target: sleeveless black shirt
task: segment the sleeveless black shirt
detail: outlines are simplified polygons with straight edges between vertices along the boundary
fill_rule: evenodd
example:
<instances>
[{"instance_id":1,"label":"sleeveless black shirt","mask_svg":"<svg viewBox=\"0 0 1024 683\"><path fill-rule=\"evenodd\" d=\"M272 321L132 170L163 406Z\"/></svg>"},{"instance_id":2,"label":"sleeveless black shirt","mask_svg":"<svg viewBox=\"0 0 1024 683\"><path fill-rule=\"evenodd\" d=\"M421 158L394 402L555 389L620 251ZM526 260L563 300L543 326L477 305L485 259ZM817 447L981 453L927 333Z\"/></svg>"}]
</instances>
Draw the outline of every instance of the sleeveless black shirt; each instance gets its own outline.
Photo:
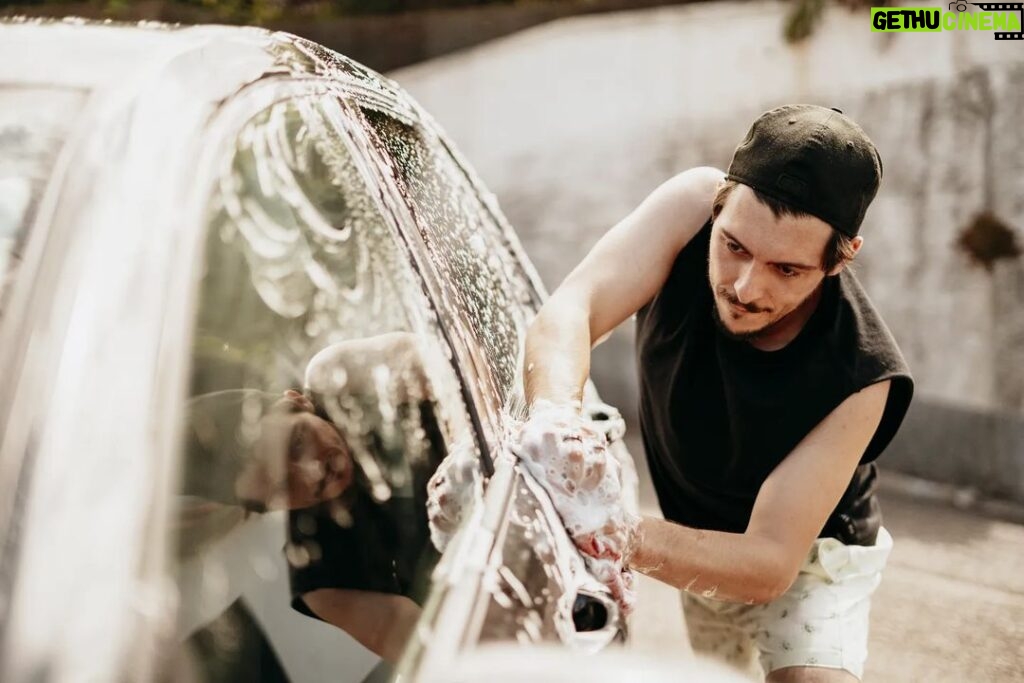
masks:
<instances>
[{"instance_id":1,"label":"sleeveless black shirt","mask_svg":"<svg viewBox=\"0 0 1024 683\"><path fill-rule=\"evenodd\" d=\"M907 411L913 391L912 376L892 336L850 269L825 279L823 294L815 311L796 338L779 351L765 352L721 334L715 319L708 270L711 223L710 219L678 256L661 291L637 313L637 357L640 385L640 424L654 486L665 518L691 527L742 533L746 529L758 490L772 471L817 424L852 394L878 381L892 380L883 417L847 489L819 535L837 538L846 544L873 545L882 520L875 493L877 471L874 462L895 435Z\"/></svg>"}]
</instances>

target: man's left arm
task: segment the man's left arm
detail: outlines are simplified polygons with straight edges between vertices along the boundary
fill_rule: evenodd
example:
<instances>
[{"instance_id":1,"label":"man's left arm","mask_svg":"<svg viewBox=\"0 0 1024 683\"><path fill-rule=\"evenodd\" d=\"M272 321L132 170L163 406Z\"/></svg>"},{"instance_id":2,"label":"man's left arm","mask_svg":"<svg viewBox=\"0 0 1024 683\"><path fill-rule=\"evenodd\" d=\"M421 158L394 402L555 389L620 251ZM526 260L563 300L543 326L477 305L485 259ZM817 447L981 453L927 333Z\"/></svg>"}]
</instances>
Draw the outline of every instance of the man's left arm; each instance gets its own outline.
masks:
<instances>
[{"instance_id":1,"label":"man's left arm","mask_svg":"<svg viewBox=\"0 0 1024 683\"><path fill-rule=\"evenodd\" d=\"M641 521L628 561L632 568L681 589L734 602L767 603L785 592L795 579L812 544L851 481L852 475L880 422L888 398L889 380L872 385L847 398L807 435L767 478L758 493L747 529L743 534L694 529L648 516Z\"/></svg>"}]
</instances>

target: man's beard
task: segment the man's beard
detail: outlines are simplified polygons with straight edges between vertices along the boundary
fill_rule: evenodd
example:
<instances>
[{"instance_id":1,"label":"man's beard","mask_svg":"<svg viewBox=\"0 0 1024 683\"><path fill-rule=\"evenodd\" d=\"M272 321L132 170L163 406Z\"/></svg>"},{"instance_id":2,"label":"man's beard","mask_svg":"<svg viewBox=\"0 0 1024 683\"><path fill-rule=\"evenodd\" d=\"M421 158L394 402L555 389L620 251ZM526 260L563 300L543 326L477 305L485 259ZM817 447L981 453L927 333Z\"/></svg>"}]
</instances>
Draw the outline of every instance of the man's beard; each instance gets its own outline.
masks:
<instances>
[{"instance_id":1,"label":"man's beard","mask_svg":"<svg viewBox=\"0 0 1024 683\"><path fill-rule=\"evenodd\" d=\"M752 314L761 313L771 313L771 309L765 309L744 305L734 298L725 288L720 286L716 290L715 299L712 303L715 323L722 334L727 338L734 341L750 341L758 338L770 332L786 321L790 316L795 315L814 294L809 295L789 312L775 319L756 329L740 332L729 329L719 310L718 298L722 298L734 305L744 308Z\"/></svg>"},{"instance_id":2,"label":"man's beard","mask_svg":"<svg viewBox=\"0 0 1024 683\"><path fill-rule=\"evenodd\" d=\"M775 325L776 321L770 322L761 327L749 331L737 332L730 329L722 317L716 296L716 300L712 302L713 315L716 325L723 336L733 341L749 341L758 337Z\"/></svg>"}]
</instances>

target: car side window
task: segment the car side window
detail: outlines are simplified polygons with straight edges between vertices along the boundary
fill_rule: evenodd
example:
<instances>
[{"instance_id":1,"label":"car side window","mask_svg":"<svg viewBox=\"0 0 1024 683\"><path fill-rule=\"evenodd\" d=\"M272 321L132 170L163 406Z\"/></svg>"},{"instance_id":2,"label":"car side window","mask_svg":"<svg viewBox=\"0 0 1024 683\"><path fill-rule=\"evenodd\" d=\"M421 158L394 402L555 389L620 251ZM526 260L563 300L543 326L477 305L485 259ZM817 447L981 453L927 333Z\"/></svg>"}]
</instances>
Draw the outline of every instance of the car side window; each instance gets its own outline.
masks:
<instances>
[{"instance_id":1,"label":"car side window","mask_svg":"<svg viewBox=\"0 0 1024 683\"><path fill-rule=\"evenodd\" d=\"M391 164L433 264L439 273L446 295L440 303L472 345L483 351L499 406L516 410L519 391L519 355L531 312L530 306L535 296L530 284L505 240L504 234L459 165L436 134L426 126L409 123L386 112L364 107L363 113L375 135L376 143Z\"/></svg>"},{"instance_id":2,"label":"car side window","mask_svg":"<svg viewBox=\"0 0 1024 683\"><path fill-rule=\"evenodd\" d=\"M346 109L330 96L284 99L246 122L226 154L210 199L204 269L199 288L176 529L175 576L179 591L180 661L201 680L359 680L400 655L430 590L430 575L437 560L426 518L426 483L444 457L456 451L478 457L475 436L442 333L406 254L378 206L379 188L368 186L357 155L344 133Z\"/></svg>"},{"instance_id":3,"label":"car side window","mask_svg":"<svg viewBox=\"0 0 1024 683\"><path fill-rule=\"evenodd\" d=\"M44 189L49 179L58 154L86 99L86 91L48 87L9 87L0 88L0 316L2 318L10 284L18 274L29 227L37 212Z\"/></svg>"}]
</instances>

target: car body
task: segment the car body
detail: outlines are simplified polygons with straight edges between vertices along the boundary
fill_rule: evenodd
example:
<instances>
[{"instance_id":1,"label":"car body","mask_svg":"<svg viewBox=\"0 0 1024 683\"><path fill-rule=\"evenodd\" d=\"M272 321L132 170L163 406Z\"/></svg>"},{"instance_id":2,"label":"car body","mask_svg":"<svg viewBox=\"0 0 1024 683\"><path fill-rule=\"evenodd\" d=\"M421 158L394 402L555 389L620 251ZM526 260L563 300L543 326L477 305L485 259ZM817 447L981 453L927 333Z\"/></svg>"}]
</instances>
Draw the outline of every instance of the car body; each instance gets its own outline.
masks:
<instances>
[{"instance_id":1,"label":"car body","mask_svg":"<svg viewBox=\"0 0 1024 683\"><path fill-rule=\"evenodd\" d=\"M510 642L551 644L571 652L594 652L623 637L625 625L607 591L589 575L544 492L506 453L507 424L524 413L518 382L524 329L544 298L543 287L498 206L434 123L396 84L343 57L295 36L245 28L103 25L79 20L0 22L0 539L0 679L6 681L125 680L375 680L399 670L407 680L442 680L451 663L485 645ZM327 500L323 462L311 462L320 496L298 505L274 458L309 446L292 438L299 419L335 429L306 435L335 441L333 480L344 493ZM424 484L443 463L454 464L465 500L444 553L430 558ZM329 612L351 631L297 612L295 597L331 589L333 572L357 576L343 595L371 598L366 610ZM416 616L399 654L386 664L367 647L382 631L353 636L379 608L386 632L397 601ZM318 408L306 410L283 392L304 390ZM595 420L610 418L589 385ZM326 562L335 562L309 578L299 572ZM271 425L284 420L284 446Z\"/></svg>"}]
</instances>

